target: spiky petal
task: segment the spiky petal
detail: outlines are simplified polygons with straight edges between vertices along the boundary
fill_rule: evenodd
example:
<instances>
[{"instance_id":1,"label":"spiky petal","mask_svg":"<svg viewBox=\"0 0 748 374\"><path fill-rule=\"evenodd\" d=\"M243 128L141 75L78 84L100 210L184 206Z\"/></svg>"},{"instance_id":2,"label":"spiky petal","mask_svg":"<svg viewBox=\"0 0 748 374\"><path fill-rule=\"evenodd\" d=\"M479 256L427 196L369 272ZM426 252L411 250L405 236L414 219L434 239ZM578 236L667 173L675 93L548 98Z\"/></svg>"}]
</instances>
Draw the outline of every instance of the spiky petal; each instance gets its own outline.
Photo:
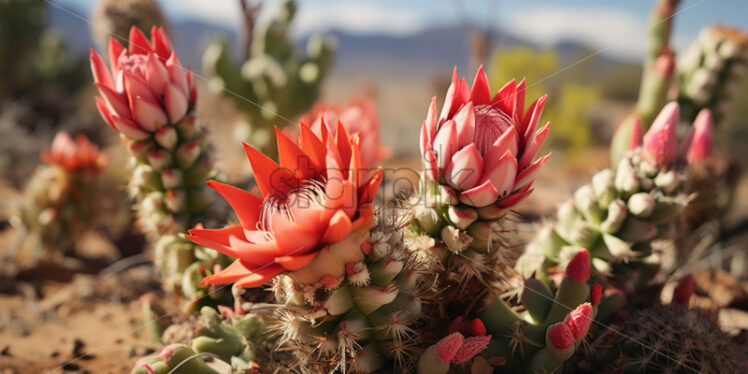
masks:
<instances>
[{"instance_id":1,"label":"spiky petal","mask_svg":"<svg viewBox=\"0 0 748 374\"><path fill-rule=\"evenodd\" d=\"M676 156L677 138L677 128L679 117L679 108L677 103L671 102L665 106L655 119L652 126L643 137L643 147L644 155L653 160L658 166L663 167L668 165L674 161Z\"/></svg>"}]
</instances>

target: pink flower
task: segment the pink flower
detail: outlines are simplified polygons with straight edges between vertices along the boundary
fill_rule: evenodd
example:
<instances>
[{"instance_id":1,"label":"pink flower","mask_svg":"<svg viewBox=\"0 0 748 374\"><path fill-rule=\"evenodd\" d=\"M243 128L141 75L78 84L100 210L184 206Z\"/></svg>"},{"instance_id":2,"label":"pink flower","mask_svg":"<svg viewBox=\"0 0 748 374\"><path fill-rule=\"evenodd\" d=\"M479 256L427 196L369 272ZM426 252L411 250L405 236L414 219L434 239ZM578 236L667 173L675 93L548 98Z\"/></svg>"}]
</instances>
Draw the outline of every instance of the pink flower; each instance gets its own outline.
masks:
<instances>
[{"instance_id":1,"label":"pink flower","mask_svg":"<svg viewBox=\"0 0 748 374\"><path fill-rule=\"evenodd\" d=\"M134 27L130 30L129 45L127 50L111 37L109 47L109 68L95 51L91 50L91 64L95 85L99 90L101 97L97 99L97 107L104 118L113 128L129 138L136 140L146 139L165 125L180 122L194 105L196 98L196 90L195 79L191 71L185 72L180 63L163 28L153 27L151 31L152 41L148 40L138 28Z\"/></svg>"},{"instance_id":2,"label":"pink flower","mask_svg":"<svg viewBox=\"0 0 748 374\"><path fill-rule=\"evenodd\" d=\"M379 121L373 99L357 99L353 98L345 105L328 104L323 102L318 102L311 111L303 115L300 121L307 124L316 135L321 136L321 126L326 126L329 133L334 136L339 120L351 136L358 135L360 140L361 164L364 169L372 169L376 167L377 162L385 158L390 154L390 150L380 144L378 133L379 127Z\"/></svg>"},{"instance_id":3,"label":"pink flower","mask_svg":"<svg viewBox=\"0 0 748 374\"><path fill-rule=\"evenodd\" d=\"M582 283L586 283L590 276L591 272L589 254L586 249L582 249L571 259L566 268L566 275L575 281Z\"/></svg>"},{"instance_id":4,"label":"pink flower","mask_svg":"<svg viewBox=\"0 0 748 374\"><path fill-rule=\"evenodd\" d=\"M676 159L677 137L677 127L679 119L679 108L677 103L671 102L664 107L655 119L651 127L644 136L642 145L644 154L655 162L659 167L664 167L672 163Z\"/></svg>"},{"instance_id":5,"label":"pink flower","mask_svg":"<svg viewBox=\"0 0 748 374\"><path fill-rule=\"evenodd\" d=\"M693 164L704 160L712 154L713 121L711 112L707 108L700 111L695 120L692 127L693 135L690 140L685 157L688 163Z\"/></svg>"},{"instance_id":6,"label":"pink flower","mask_svg":"<svg viewBox=\"0 0 748 374\"><path fill-rule=\"evenodd\" d=\"M476 207L482 207L496 203L502 208L513 206L529 194L536 173L547 160L550 154L535 160L536 156L548 133L549 123L539 129L536 128L545 104L546 96L539 98L524 113L525 95L525 82L509 82L491 98L491 93L486 76L481 66L477 73L471 91L464 78L458 80L456 68L441 113L436 113L436 96L432 101L421 131L421 152L426 164L426 174L431 180L454 189L462 203Z\"/></svg>"}]
</instances>

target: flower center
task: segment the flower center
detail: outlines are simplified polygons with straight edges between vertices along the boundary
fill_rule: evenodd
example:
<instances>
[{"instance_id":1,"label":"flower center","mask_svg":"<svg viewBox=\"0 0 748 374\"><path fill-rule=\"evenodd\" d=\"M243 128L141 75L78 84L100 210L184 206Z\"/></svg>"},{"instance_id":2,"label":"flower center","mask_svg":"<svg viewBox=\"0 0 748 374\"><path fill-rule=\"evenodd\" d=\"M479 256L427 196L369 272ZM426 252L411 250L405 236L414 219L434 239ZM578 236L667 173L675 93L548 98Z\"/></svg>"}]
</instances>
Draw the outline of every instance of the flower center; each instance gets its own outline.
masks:
<instances>
[{"instance_id":1,"label":"flower center","mask_svg":"<svg viewBox=\"0 0 748 374\"><path fill-rule=\"evenodd\" d=\"M321 208L325 192L325 183L314 179L310 179L302 182L294 188L283 193L273 193L264 198L258 221L258 229L272 234L274 225L284 222L293 222L295 218L295 212L304 209Z\"/></svg>"},{"instance_id":2,"label":"flower center","mask_svg":"<svg viewBox=\"0 0 748 374\"><path fill-rule=\"evenodd\" d=\"M118 64L118 69L129 72L142 77L145 77L145 67L147 59L146 55L138 54L125 54L119 57Z\"/></svg>"},{"instance_id":3,"label":"flower center","mask_svg":"<svg viewBox=\"0 0 748 374\"><path fill-rule=\"evenodd\" d=\"M479 105L474 108L475 122L474 142L481 154L485 154L498 138L507 131L514 125L512 118L502 111L495 108L490 105Z\"/></svg>"}]
</instances>

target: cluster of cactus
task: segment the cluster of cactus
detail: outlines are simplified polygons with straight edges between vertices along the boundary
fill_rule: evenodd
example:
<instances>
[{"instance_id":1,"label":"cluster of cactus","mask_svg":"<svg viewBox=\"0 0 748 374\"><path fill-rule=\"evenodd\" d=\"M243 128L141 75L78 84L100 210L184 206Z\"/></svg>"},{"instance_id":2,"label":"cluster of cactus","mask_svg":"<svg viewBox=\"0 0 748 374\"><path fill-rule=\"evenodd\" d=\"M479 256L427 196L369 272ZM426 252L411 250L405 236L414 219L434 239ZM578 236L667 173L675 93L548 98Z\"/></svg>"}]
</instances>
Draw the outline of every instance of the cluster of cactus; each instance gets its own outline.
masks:
<instances>
[{"instance_id":1,"label":"cluster of cactus","mask_svg":"<svg viewBox=\"0 0 748 374\"><path fill-rule=\"evenodd\" d=\"M201 320L189 344L175 343L168 345L157 355L148 356L138 360L133 369L131 374L163 374L175 372L189 374L215 374L219 372L209 366L204 358L208 357L221 360L230 365L232 372L251 373L257 373L265 353L264 341L265 325L264 317L254 314L247 314L241 315L228 308L221 308L222 315L212 308L204 307L200 310Z\"/></svg>"},{"instance_id":2,"label":"cluster of cactus","mask_svg":"<svg viewBox=\"0 0 748 374\"><path fill-rule=\"evenodd\" d=\"M718 123L729 114L736 98L744 86L743 76L748 68L748 35L738 29L716 26L703 29L698 37L678 60L677 71L678 101L681 105L683 118L692 121L701 109L707 108L712 111Z\"/></svg>"},{"instance_id":3,"label":"cluster of cactus","mask_svg":"<svg viewBox=\"0 0 748 374\"><path fill-rule=\"evenodd\" d=\"M24 190L24 198L12 221L20 225L27 234L22 248L36 258L42 256L55 257L74 249L76 239L89 229L94 221L95 212L96 192L100 173L107 163L106 157L84 136L80 135L74 140L66 132L58 132L50 150L42 152L41 156L46 165L39 167L28 181Z\"/></svg>"},{"instance_id":4,"label":"cluster of cactus","mask_svg":"<svg viewBox=\"0 0 748 374\"><path fill-rule=\"evenodd\" d=\"M601 285L587 286L590 275L590 258L587 250L580 250L572 259L567 266L559 284L552 290L547 283L533 276L526 279L519 299L523 310L518 312L500 297L487 300L487 306L478 314L493 338L483 353L483 357L499 357L504 359L503 364L495 369L499 372L552 373L573 355L586 335L590 325L595 318L601 295Z\"/></svg>"},{"instance_id":5,"label":"cluster of cactus","mask_svg":"<svg viewBox=\"0 0 748 374\"><path fill-rule=\"evenodd\" d=\"M335 372L368 373L375 372L392 360L401 365L406 365L414 359L417 336L413 327L421 317L420 276L413 257L404 243L403 224L393 217L394 212L382 212L377 215L377 221L370 231L359 233L329 247L331 253L350 251L352 247L362 247L364 255L361 261L346 263L344 276L338 278L328 277L322 279L322 284L305 285L295 282L294 278L306 278L304 274L277 277L272 287L276 299L285 306L278 311L277 321L270 327L277 332L279 341L291 347L302 372Z\"/></svg>"},{"instance_id":6,"label":"cluster of cactus","mask_svg":"<svg viewBox=\"0 0 748 374\"><path fill-rule=\"evenodd\" d=\"M681 145L680 150L676 149L676 129L679 116L677 103L670 103L664 108L644 138L644 144L640 147L640 131L635 130L631 142L633 148L619 163L615 169L605 169L593 175L591 183L578 188L573 197L559 207L556 221L547 223L529 244L515 267L526 276L536 272L540 278L546 278L556 266L563 267L579 248L588 248L593 257L592 265L601 275L617 277L619 281L646 282L656 274L659 262L652 255L652 240L667 238L671 226L680 210L688 203L688 198L683 192L683 182L686 177L682 167L684 162L695 163L701 161L711 150L711 118L707 111L694 126L694 130ZM634 275L639 279L623 279Z\"/></svg>"},{"instance_id":7,"label":"cluster of cactus","mask_svg":"<svg viewBox=\"0 0 748 374\"><path fill-rule=\"evenodd\" d=\"M183 233L188 228L211 219L218 209L211 201L210 190L206 188L205 182L216 178L210 146L206 140L207 131L199 122L195 112L196 94L196 82L192 73L183 69L163 28L151 28L152 42L139 29L132 27L129 46L125 49L114 38L110 38L109 49L110 71L96 51L91 53L91 63L95 84L101 95L96 101L98 108L106 122L119 132L123 142L130 151L130 165L132 172L128 190L136 201L138 224L147 235L155 248L155 263L162 273L166 288L179 290L189 297L203 296L205 290L197 286L205 268L210 269L216 264L225 265L215 252L206 250L185 239Z\"/></svg>"},{"instance_id":8,"label":"cluster of cactus","mask_svg":"<svg viewBox=\"0 0 748 374\"><path fill-rule=\"evenodd\" d=\"M694 290L693 276L689 275L682 279L673 292L672 302L664 305L658 303L635 311L628 317L620 331L609 329L601 333L599 338L576 362L577 367L586 371L626 373L654 372L675 373L744 373L748 362L737 346L732 343L728 334L721 330L714 311L696 308L689 308L689 302Z\"/></svg>"},{"instance_id":9,"label":"cluster of cactus","mask_svg":"<svg viewBox=\"0 0 748 374\"><path fill-rule=\"evenodd\" d=\"M131 28L136 27L142 30L151 30L152 27L162 27L167 28L168 24L158 3L156 0L98 0L93 9L91 15L91 26L90 30L94 41L99 49L104 50L108 47L109 39L113 37L120 40L125 40L129 34ZM150 37L153 35L146 35Z\"/></svg>"},{"instance_id":10,"label":"cluster of cactus","mask_svg":"<svg viewBox=\"0 0 748 374\"><path fill-rule=\"evenodd\" d=\"M239 138L269 154L274 153L273 126L285 126L292 119L307 111L319 97L321 85L331 65L335 43L328 37L317 35L310 38L307 44L306 56L300 56L290 36L291 24L298 8L294 0L284 0L276 13L267 23L258 25L249 30L251 41L246 60L237 67L226 40L215 40L208 46L203 57L203 66L210 78L210 88L229 96L246 115L246 119L237 127Z\"/></svg>"}]
</instances>

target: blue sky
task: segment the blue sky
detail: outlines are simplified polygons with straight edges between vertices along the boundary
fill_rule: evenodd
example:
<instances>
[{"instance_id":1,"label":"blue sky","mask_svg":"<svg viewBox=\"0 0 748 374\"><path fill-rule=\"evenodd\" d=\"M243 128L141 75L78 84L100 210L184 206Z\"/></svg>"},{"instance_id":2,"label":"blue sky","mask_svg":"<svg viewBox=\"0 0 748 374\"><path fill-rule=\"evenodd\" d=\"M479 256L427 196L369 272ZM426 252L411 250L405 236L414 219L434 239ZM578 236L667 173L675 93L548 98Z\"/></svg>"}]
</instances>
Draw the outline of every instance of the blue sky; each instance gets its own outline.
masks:
<instances>
[{"instance_id":1,"label":"blue sky","mask_svg":"<svg viewBox=\"0 0 748 374\"><path fill-rule=\"evenodd\" d=\"M413 33L433 25L458 24L462 18L485 26L488 19L493 26L503 28L542 45L548 45L562 39L575 39L607 54L623 57L640 57L646 40L646 21L653 1L635 0L365 0L299 0L300 10L296 33L301 34L333 28L356 33L381 33L399 35ZM748 29L748 2L731 0L682 0L676 20L673 44L680 50L696 36L702 27L712 24L720 24ZM174 20L196 18L211 22L239 26L238 0L159 0L167 15ZM90 8L94 0L51 0L60 5L85 10ZM274 0L265 0L266 9L272 9Z\"/></svg>"}]
</instances>

